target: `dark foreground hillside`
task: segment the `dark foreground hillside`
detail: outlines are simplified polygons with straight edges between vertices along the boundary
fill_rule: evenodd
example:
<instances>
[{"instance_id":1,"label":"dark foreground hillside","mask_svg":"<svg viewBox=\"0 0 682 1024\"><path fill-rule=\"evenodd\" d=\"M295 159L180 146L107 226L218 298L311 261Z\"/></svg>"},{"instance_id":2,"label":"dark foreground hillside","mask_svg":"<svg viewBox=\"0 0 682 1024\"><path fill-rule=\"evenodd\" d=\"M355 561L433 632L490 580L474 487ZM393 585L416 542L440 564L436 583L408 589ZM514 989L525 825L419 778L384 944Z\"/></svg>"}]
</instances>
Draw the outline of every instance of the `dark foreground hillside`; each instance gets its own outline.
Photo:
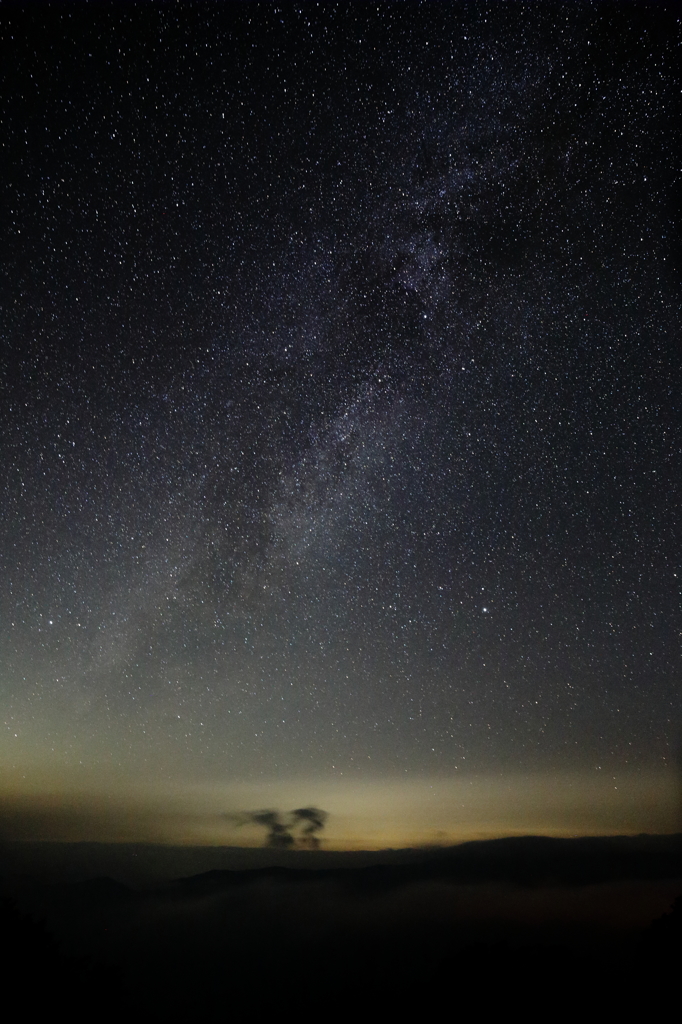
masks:
<instances>
[{"instance_id":1,"label":"dark foreground hillside","mask_svg":"<svg viewBox=\"0 0 682 1024\"><path fill-rule=\"evenodd\" d=\"M114 1019L203 1020L293 1013L331 1018L434 1014L492 1016L521 1012L526 1019L647 1015L666 1016L677 985L682 949L682 836L571 840L532 838L470 843L447 850L372 857L366 862L334 856L328 869L323 856L239 870L214 870L137 890L107 877L85 877L67 882L46 882L29 850L22 873L16 849L1 851L6 893L2 909L4 991L20 992L25 1014L67 1010L72 1019Z\"/></svg>"}]
</instances>

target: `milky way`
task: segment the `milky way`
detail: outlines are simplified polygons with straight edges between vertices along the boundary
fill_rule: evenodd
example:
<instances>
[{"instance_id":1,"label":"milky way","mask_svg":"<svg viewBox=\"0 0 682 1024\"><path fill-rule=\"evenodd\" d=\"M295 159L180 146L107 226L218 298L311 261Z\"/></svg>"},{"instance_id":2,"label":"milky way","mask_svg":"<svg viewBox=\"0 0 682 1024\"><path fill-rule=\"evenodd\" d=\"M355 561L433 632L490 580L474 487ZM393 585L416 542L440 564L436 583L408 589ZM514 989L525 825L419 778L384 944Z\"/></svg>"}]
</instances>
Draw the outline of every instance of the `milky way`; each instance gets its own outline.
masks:
<instances>
[{"instance_id":1,"label":"milky way","mask_svg":"<svg viewBox=\"0 0 682 1024\"><path fill-rule=\"evenodd\" d=\"M657 771L674 762L679 742L679 269L675 197L679 158L678 24L663 4L161 4L13 5L3 18L3 516L0 609L1 763L13 772L114 771L157 778L374 777L452 776L456 772Z\"/></svg>"}]
</instances>

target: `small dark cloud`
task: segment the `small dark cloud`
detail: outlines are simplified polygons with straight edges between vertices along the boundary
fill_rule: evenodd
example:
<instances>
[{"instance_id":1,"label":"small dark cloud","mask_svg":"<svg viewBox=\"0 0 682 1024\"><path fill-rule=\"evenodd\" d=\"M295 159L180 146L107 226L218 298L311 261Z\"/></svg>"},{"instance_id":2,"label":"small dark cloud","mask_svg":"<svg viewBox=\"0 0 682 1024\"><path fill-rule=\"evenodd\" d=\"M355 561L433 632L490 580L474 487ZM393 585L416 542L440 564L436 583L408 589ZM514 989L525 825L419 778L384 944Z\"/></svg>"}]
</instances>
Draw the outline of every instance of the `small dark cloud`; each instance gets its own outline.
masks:
<instances>
[{"instance_id":1,"label":"small dark cloud","mask_svg":"<svg viewBox=\"0 0 682 1024\"><path fill-rule=\"evenodd\" d=\"M276 848L287 848L293 846L295 841L289 830L289 825L281 820L278 812L272 811L260 811L252 814L251 817L254 823L262 825L268 830L267 845Z\"/></svg>"},{"instance_id":2,"label":"small dark cloud","mask_svg":"<svg viewBox=\"0 0 682 1024\"><path fill-rule=\"evenodd\" d=\"M326 812L320 809L314 807L298 808L291 813L295 820L295 825L301 826L301 835L299 841L300 844L312 849L318 849L320 845L320 840L317 833L323 829L328 816Z\"/></svg>"},{"instance_id":3,"label":"small dark cloud","mask_svg":"<svg viewBox=\"0 0 682 1024\"><path fill-rule=\"evenodd\" d=\"M303 807L284 814L274 810L264 810L225 815L237 825L252 823L264 826L267 830L266 846L283 849L296 846L311 849L320 849L320 839L318 834L324 827L328 816L327 812L315 807Z\"/></svg>"}]
</instances>

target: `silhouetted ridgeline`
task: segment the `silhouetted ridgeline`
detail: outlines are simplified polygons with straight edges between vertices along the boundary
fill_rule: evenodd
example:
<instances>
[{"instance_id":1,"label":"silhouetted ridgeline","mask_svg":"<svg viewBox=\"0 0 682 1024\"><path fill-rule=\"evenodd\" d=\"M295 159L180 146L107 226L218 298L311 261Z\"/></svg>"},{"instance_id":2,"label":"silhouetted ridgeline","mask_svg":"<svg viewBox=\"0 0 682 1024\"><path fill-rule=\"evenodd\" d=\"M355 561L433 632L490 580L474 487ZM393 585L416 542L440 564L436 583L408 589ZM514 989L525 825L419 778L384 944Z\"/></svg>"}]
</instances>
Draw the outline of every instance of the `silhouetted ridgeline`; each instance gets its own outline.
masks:
<instances>
[{"instance_id":1,"label":"silhouetted ridgeline","mask_svg":"<svg viewBox=\"0 0 682 1024\"><path fill-rule=\"evenodd\" d=\"M99 1019L131 1012L172 1020L216 1014L275 1012L284 1005L315 1006L327 1016L363 1009L363 1014L393 1012L509 1012L522 1004L526 1018L571 1013L629 1014L638 1007L649 1016L672 988L679 964L682 879L682 835L565 840L536 837L469 843L449 849L346 856L318 853L295 855L291 850L251 869L208 871L136 890L110 878L92 877L98 866L117 852L91 844L73 846L75 862L87 852L87 869L81 860L73 881L45 882L47 851L27 847L23 866L18 843L1 850L7 894L2 917L5 975L24 988L37 1010L69 1005L72 1016L92 1011ZM55 851L63 878L69 848L61 843ZM251 853L257 865L263 851L242 851L247 863ZM36 970L50 985L35 987ZM238 851L231 850L227 861L238 862Z\"/></svg>"},{"instance_id":2,"label":"silhouetted ridgeline","mask_svg":"<svg viewBox=\"0 0 682 1024\"><path fill-rule=\"evenodd\" d=\"M246 881L254 869L285 868L325 872L370 869L398 884L416 877L446 877L459 882L506 881L532 885L551 880L567 884L584 884L621 878L652 879L682 876L682 838L678 835L569 838L521 837L471 842L444 848L341 852L337 851L203 846L195 847L120 843L0 842L0 878L25 877L46 881L75 881L107 875L136 889L151 888L168 880L222 870L243 874Z\"/></svg>"},{"instance_id":3,"label":"silhouetted ridgeline","mask_svg":"<svg viewBox=\"0 0 682 1024\"><path fill-rule=\"evenodd\" d=\"M518 837L467 843L440 851L421 852L420 858L406 863L379 863L358 867L317 868L270 866L257 869L224 871L216 870L176 881L175 888L180 893L203 893L264 878L295 882L322 880L334 880L350 887L371 890L429 881L445 881L462 884L489 882L504 882L527 886L547 885L585 885L624 880L660 880L682 877L682 835L665 836L609 837L573 839L560 839L541 837Z\"/></svg>"}]
</instances>

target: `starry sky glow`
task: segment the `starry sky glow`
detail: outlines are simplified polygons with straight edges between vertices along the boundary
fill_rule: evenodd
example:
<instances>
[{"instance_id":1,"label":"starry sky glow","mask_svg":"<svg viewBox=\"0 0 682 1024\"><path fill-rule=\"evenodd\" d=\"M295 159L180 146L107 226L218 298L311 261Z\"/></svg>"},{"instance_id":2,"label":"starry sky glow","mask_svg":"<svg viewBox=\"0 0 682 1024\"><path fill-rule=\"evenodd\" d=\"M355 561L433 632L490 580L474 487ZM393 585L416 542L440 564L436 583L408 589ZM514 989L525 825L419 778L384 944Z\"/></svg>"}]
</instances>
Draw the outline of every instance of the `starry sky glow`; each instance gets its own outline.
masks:
<instances>
[{"instance_id":1,"label":"starry sky glow","mask_svg":"<svg viewBox=\"0 0 682 1024\"><path fill-rule=\"evenodd\" d=\"M2 10L2 512L0 596L0 762L5 800L70 800L77 791L101 806L145 799L155 814L202 815L203 824L160 829L166 838L240 843L219 818L223 808L316 805L330 810L328 834L337 845L394 844L513 832L673 831L678 823L680 650L679 20L665 3L17 3ZM30 826L30 835L81 835L80 827Z\"/></svg>"}]
</instances>

